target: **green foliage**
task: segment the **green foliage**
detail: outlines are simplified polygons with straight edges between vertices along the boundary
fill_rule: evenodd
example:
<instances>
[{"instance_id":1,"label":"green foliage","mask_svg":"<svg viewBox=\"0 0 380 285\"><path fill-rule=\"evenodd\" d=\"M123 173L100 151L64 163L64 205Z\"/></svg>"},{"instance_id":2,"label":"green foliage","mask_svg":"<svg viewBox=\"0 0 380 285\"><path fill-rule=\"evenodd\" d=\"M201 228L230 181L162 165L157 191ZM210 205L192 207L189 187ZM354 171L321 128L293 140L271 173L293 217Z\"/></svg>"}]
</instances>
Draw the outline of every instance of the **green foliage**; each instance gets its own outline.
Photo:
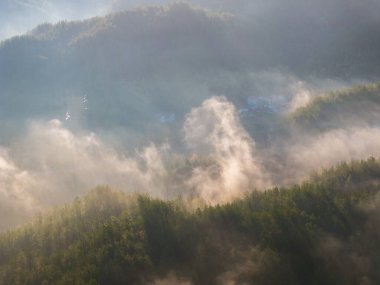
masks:
<instances>
[{"instance_id":1,"label":"green foliage","mask_svg":"<svg viewBox=\"0 0 380 285\"><path fill-rule=\"evenodd\" d=\"M309 104L296 110L291 116L291 119L298 124L307 128L318 129L323 130L341 127L345 125L353 126L364 121L370 123L376 118L378 118L378 109L380 105L380 82L376 82L376 83L364 85L358 85L351 88L343 89L325 94L314 98Z\"/></svg>"},{"instance_id":2,"label":"green foliage","mask_svg":"<svg viewBox=\"0 0 380 285\"><path fill-rule=\"evenodd\" d=\"M150 262L145 250L145 237L141 220L131 215L130 204L132 199L106 188L98 188L83 199L78 199L70 206L56 210L44 217L38 217L34 223L13 232L9 232L1 237L1 264L8 264L0 269L0 284L63 284L107 284L108 280L114 284L137 283L140 278L138 273L150 269ZM6 244L12 246L7 248Z\"/></svg>"},{"instance_id":3,"label":"green foliage","mask_svg":"<svg viewBox=\"0 0 380 285\"><path fill-rule=\"evenodd\" d=\"M164 201L144 196L129 196L104 187L97 188L85 197L75 200L72 204L37 217L33 223L0 236L0 284L148 284L157 279L164 279L171 274L195 284L298 284L359 284L363 282L380 283L380 276L377 269L380 264L380 230L378 193L380 188L380 160L372 159L343 164L315 175L306 183L286 189L274 189L263 192L253 192L245 197L225 205L208 206L189 211L184 200Z\"/></svg>"}]
</instances>

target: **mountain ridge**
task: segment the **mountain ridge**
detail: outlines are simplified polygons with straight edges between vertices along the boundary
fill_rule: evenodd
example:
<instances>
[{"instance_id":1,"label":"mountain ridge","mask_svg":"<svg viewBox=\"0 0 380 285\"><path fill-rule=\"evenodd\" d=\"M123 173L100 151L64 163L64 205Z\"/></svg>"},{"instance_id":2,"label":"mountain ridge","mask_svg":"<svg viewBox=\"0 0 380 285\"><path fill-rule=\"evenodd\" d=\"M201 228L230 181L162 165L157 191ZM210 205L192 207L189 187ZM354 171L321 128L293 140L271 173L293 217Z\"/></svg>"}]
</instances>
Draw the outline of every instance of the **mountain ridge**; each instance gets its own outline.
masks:
<instances>
[{"instance_id":1,"label":"mountain ridge","mask_svg":"<svg viewBox=\"0 0 380 285\"><path fill-rule=\"evenodd\" d=\"M379 257L374 250L380 246L372 237L376 234L372 227L378 223L374 216L380 208L378 201L379 183L362 185L359 180L380 179L380 160L372 158L365 161L346 163L325 171L304 184L286 189L275 188L262 193L253 192L245 197L224 205L206 206L191 210L186 209L186 200L163 201L139 195L127 195L101 186L82 198L76 199L71 205L65 206L46 215L39 216L29 225L0 235L0 284L154 284L160 282L198 284L227 284L231 282L244 282L248 284L314 284L355 284L363 279L376 281L380 277L376 270L376 263ZM355 264L355 255L368 259L369 266L364 268ZM332 253L347 259L343 264L338 260L331 259Z\"/></svg>"}]
</instances>

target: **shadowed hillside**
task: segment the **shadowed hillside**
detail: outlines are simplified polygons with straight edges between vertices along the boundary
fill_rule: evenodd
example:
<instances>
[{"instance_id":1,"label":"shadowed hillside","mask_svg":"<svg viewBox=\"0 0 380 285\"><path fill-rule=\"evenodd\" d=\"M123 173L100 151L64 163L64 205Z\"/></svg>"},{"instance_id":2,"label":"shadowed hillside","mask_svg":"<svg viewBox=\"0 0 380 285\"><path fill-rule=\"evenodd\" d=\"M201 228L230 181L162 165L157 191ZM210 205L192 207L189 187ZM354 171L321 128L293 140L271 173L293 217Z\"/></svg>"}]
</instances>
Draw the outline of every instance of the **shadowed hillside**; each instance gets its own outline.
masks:
<instances>
[{"instance_id":1,"label":"shadowed hillside","mask_svg":"<svg viewBox=\"0 0 380 285\"><path fill-rule=\"evenodd\" d=\"M360 85L347 89L343 89L325 94L316 97L306 106L298 109L290 116L298 124L302 126L306 129L311 129L324 131L330 129L346 127L374 126L378 126L380 121L380 82L370 84Z\"/></svg>"},{"instance_id":2,"label":"shadowed hillside","mask_svg":"<svg viewBox=\"0 0 380 285\"><path fill-rule=\"evenodd\" d=\"M181 2L160 6L150 6L81 21L39 25L28 34L8 39L0 44L0 116L2 120L22 123L27 119L70 118L71 127L87 128L95 131L123 128L136 133L134 140L138 142L141 135L147 141L159 138L164 141L169 130L179 128L178 123L191 109L213 95L224 95L233 103L241 107L248 97L269 96L270 91L262 90L261 72L272 74L272 85L276 84L278 73L283 73L285 78L294 76L306 80L333 78L349 79L357 77L372 80L380 75L376 61L380 45L376 31L378 17L363 18L354 4L345 5L347 11L340 11L340 0L323 8L291 0L288 6L280 7L270 2L264 14L249 17L200 8ZM172 118L168 127L162 118ZM274 12L272 17L262 16ZM294 18L293 14L304 15ZM257 136L263 135L256 131Z\"/></svg>"},{"instance_id":3,"label":"shadowed hillside","mask_svg":"<svg viewBox=\"0 0 380 285\"><path fill-rule=\"evenodd\" d=\"M263 192L253 192L245 197L224 205L211 206L190 206L190 200L161 201L144 196L127 195L102 187L68 205L39 216L30 224L1 235L0 242L0 284L173 284L252 284L375 284L380 281L378 270L380 256L378 222L380 179L380 161L372 158L366 161L345 163L314 176L309 182L286 189L274 189Z\"/></svg>"}]
</instances>

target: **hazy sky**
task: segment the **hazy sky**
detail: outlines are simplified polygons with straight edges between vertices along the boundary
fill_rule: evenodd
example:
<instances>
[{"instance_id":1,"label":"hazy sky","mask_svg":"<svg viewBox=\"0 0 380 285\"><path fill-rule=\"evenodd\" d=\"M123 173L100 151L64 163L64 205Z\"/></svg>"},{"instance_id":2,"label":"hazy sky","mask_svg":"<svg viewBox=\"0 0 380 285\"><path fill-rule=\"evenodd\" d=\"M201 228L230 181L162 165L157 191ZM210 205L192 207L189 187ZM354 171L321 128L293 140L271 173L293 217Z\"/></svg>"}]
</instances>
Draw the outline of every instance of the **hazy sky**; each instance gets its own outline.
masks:
<instances>
[{"instance_id":1,"label":"hazy sky","mask_svg":"<svg viewBox=\"0 0 380 285\"><path fill-rule=\"evenodd\" d=\"M33 28L39 24L47 22L53 23L63 20L74 20L83 19L99 15L103 15L115 10L120 9L131 8L146 4L159 4L169 1L163 0L78 0L2 0L0 3L0 40L8 38L12 36L22 34Z\"/></svg>"},{"instance_id":2,"label":"hazy sky","mask_svg":"<svg viewBox=\"0 0 380 285\"><path fill-rule=\"evenodd\" d=\"M268 15L272 19L288 17L299 19L308 18L336 26L342 24L349 19L352 21L373 21L380 22L380 17L378 12L380 8L380 1L376 0L365 0L361 1L345 0L321 0L317 1L303 0L290 0L286 1L264 0L186 0L186 2L218 11L226 11L242 15L250 15L250 19L255 18L268 18ZM0 3L0 40L5 39L18 34L22 34L32 29L39 24L47 22L54 23L63 20L75 20L89 18L93 16L106 14L115 11L153 4L154 5L175 2L175 0L2 0Z\"/></svg>"},{"instance_id":3,"label":"hazy sky","mask_svg":"<svg viewBox=\"0 0 380 285\"><path fill-rule=\"evenodd\" d=\"M89 18L95 16L100 16L115 11L140 7L146 5L156 5L174 2L177 0L2 0L0 3L0 40L25 33L40 24L48 22L53 23L64 20L76 20ZM252 6L251 1L241 0L232 1L226 0L186 0L186 2L220 11L230 11L235 13L248 5ZM260 5L261 0L256 0L254 5Z\"/></svg>"}]
</instances>

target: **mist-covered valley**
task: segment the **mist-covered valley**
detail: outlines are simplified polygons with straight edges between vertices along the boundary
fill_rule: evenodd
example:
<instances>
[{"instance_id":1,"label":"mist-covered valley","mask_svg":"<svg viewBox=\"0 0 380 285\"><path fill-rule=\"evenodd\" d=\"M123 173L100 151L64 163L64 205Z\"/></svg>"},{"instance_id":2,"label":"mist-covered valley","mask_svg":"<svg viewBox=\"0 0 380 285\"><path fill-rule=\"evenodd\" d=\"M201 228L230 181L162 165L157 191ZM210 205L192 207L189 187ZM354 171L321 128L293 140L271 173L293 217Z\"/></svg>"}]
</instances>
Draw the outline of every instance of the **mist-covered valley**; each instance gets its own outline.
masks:
<instances>
[{"instance_id":1,"label":"mist-covered valley","mask_svg":"<svg viewBox=\"0 0 380 285\"><path fill-rule=\"evenodd\" d=\"M380 249L376 242L379 180L380 134L380 72L378 61L380 48L378 1L281 1L154 1L9 1L1 3L0 54L0 215L0 284L202 284L375 284L380 280L375 271L379 258L369 247L360 248L360 242L373 242L374 249ZM125 254L129 255L129 239L123 240L123 230L131 233L131 250L137 257L118 262L113 254L100 253L104 263L82 251L69 253L91 268L85 273L54 263L68 270L53 274L41 264L64 259L60 254L82 242L100 246L102 240L91 240L91 229L102 235L108 223L117 223L115 245L105 238L103 246L119 250L116 240L122 238ZM195 237L186 254L179 245L188 228L189 237ZM61 240L47 229L68 227ZM24 256L28 262L19 264L24 280L11 270ZM39 244L37 252L30 252L31 244L25 238ZM171 220L161 211L172 211L177 220ZM344 277L345 269L352 272L352 282ZM288 232L284 228L290 218L292 226ZM86 225L75 222L79 215ZM99 206L100 217L92 211ZM218 256L223 256L225 262L218 263ZM205 231L204 238L194 234ZM206 271L196 266L199 261ZM158 236L169 241L154 240ZM310 246L303 244L303 235ZM101 199L111 199L103 205Z\"/></svg>"}]
</instances>

